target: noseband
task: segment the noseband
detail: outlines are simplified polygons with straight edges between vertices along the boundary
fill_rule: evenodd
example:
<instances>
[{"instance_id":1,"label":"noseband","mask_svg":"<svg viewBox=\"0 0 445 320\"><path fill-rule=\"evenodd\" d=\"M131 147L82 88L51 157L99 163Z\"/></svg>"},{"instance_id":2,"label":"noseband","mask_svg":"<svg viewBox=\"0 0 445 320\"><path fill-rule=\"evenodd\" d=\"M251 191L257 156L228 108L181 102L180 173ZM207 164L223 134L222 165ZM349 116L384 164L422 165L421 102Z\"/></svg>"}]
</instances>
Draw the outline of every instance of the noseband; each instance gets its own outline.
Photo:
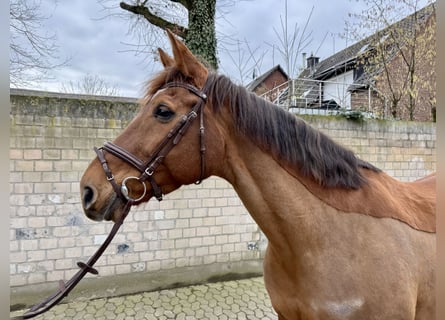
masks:
<instances>
[{"instance_id":1,"label":"noseband","mask_svg":"<svg viewBox=\"0 0 445 320\"><path fill-rule=\"evenodd\" d=\"M200 151L201 171L199 180L195 183L200 184L205 174L205 150L204 132L205 134L203 115L204 107L207 97L204 92L189 84L180 82L172 82L166 84L160 88L160 90L175 87L181 87L186 89L200 98L191 111L181 117L177 124L173 127L159 144L148 160L144 162L123 148L111 142L105 142L103 146L99 148L94 148L100 162L108 180L111 184L118 197L125 203L130 202L135 205L145 197L147 190L146 183L147 179L151 186L154 195L158 201L162 201L162 190L156 182L153 176L155 171L163 161L166 156L180 141L190 126L192 122L199 114L200 118ZM104 156L104 151L108 152L113 155L119 158L136 168L142 174L138 177L132 176L127 177L122 181L121 186L117 184ZM129 181L135 181L142 185L143 192L135 198L130 194L130 189L127 185Z\"/></svg>"}]
</instances>

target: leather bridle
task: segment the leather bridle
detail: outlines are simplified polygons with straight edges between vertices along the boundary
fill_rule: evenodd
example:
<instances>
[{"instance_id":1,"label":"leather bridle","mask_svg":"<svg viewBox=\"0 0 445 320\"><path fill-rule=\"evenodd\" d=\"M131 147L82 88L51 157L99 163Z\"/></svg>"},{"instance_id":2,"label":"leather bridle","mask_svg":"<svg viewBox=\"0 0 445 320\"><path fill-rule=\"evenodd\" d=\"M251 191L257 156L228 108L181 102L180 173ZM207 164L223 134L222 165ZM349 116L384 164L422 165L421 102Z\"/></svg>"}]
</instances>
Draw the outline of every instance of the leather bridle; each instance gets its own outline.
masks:
<instances>
[{"instance_id":1,"label":"leather bridle","mask_svg":"<svg viewBox=\"0 0 445 320\"><path fill-rule=\"evenodd\" d=\"M203 115L204 107L207 98L206 94L190 84L179 82L171 82L163 86L160 90L173 87L181 87L186 89L200 98L191 111L184 115L180 119L159 144L148 160L144 162L123 148L111 142L105 142L102 148L94 148L95 151L106 175L107 179L112 185L115 192L120 199L125 203L129 201L137 203L145 197L147 190L145 183L148 179L154 195L158 201L162 201L162 191L156 182L153 176L155 171L163 161L166 156L180 141L195 118L200 116L200 146L201 173L197 183L201 182L205 174L205 145L204 136L205 132ZM142 174L138 177L130 176L123 179L121 186L117 184L105 158L103 150L123 160L137 169ZM143 193L135 197L131 197L127 183L132 180L136 181L142 185Z\"/></svg>"},{"instance_id":2,"label":"leather bridle","mask_svg":"<svg viewBox=\"0 0 445 320\"><path fill-rule=\"evenodd\" d=\"M201 175L196 183L201 183L205 176L205 150L204 107L207 97L204 92L206 85L202 91L190 84L179 82L170 82L161 87L160 90L175 87L182 87L199 97L199 100L188 113L181 117L177 124L173 127L159 144L148 160L144 162L129 152L113 143L106 141L102 147L94 149L105 173L107 179L111 184L117 196L124 204L120 218L114 223L113 227L108 236L96 252L86 263L78 262L77 264L80 269L69 281L65 282L62 280L59 281L59 290L55 293L40 303L34 305L23 315L14 317L13 319L30 319L47 311L60 302L80 281L88 272L97 275L98 271L93 267L110 243L123 223L132 206L139 203L146 195L147 189L145 183L148 180L152 188L154 196L160 201L162 200L162 191L154 179L153 174L173 147L177 145L188 129L195 118L200 115L200 126L199 130L200 142ZM104 151L109 153L125 161L137 169L142 173L139 177L130 176L123 179L121 186L116 182L105 158ZM135 198L130 195L127 184L130 180L134 180L142 184L143 190L142 194Z\"/></svg>"}]
</instances>

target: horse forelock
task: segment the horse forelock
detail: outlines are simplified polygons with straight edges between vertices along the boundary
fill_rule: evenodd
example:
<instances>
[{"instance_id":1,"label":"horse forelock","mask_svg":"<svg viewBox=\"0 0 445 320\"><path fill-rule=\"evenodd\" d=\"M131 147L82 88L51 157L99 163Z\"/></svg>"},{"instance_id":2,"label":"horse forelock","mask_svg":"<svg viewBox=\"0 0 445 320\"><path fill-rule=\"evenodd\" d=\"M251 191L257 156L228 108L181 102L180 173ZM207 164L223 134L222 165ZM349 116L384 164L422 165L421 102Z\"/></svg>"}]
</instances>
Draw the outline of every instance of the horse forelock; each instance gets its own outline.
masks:
<instances>
[{"instance_id":1,"label":"horse forelock","mask_svg":"<svg viewBox=\"0 0 445 320\"><path fill-rule=\"evenodd\" d=\"M248 91L244 87L236 85L227 77L210 73L207 82L207 94L211 100L211 105L214 112L219 112L227 105L232 116L234 126L241 133L247 136L259 147L263 150L271 153L278 162L284 161L286 166L306 176L312 177L321 185L328 187L339 187L351 189L357 189L366 183L366 178L362 175L360 168L378 171L374 166L356 157L354 153L335 142L326 135L310 126L305 121Z\"/></svg>"},{"instance_id":2,"label":"horse forelock","mask_svg":"<svg viewBox=\"0 0 445 320\"><path fill-rule=\"evenodd\" d=\"M146 85L145 95L143 96L142 101L149 101L154 94L159 90L166 84L172 82L176 82L191 83L190 79L183 75L177 68L173 67L168 67L160 72L153 78L148 81Z\"/></svg>"}]
</instances>

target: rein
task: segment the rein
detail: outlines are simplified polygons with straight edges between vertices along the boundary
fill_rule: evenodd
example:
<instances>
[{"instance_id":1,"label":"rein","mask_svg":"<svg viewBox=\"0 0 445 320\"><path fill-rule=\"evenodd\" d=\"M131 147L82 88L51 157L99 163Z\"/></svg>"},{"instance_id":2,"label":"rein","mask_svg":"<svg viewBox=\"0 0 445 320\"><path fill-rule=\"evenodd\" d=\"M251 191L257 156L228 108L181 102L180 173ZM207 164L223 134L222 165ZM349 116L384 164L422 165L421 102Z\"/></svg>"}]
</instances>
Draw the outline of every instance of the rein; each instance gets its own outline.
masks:
<instances>
[{"instance_id":1,"label":"rein","mask_svg":"<svg viewBox=\"0 0 445 320\"><path fill-rule=\"evenodd\" d=\"M123 209L123 213L120 220L116 222L106 239L92 257L85 263L81 262L77 262L77 265L80 269L69 281L65 282L62 280L59 281L59 290L40 303L34 305L23 315L11 318L15 320L24 319L29 319L41 314L49 310L56 305L66 296L71 292L87 273L98 275L98 271L93 267L94 265L109 245L123 223L131 208L132 202L128 200Z\"/></svg>"},{"instance_id":2,"label":"rein","mask_svg":"<svg viewBox=\"0 0 445 320\"><path fill-rule=\"evenodd\" d=\"M154 195L158 201L162 201L162 191L154 179L153 174L173 147L178 144L190 126L192 122L199 114L200 118L200 126L199 130L200 140L200 147L201 173L199 179L196 184L202 183L205 173L205 141L204 136L205 130L203 116L204 107L207 97L204 92L189 84L178 82L165 83L159 90L175 87L181 87L186 89L200 98L190 112L183 116L162 140L148 160L144 162L123 148L116 145L110 142L105 142L103 146L99 148L93 147L101 164L106 176L117 196L124 204L121 216L119 220L115 222L108 236L96 252L86 263L77 261L77 265L80 269L67 283L60 279L58 291L40 303L33 305L25 314L12 318L15 320L32 318L49 310L56 305L71 292L87 273L98 275L99 273L93 266L104 252L120 228L131 209L132 205L136 205L146 196L147 188L144 182L148 180L152 188ZM125 178L122 182L121 187L117 184L105 158L104 151L108 152L130 164L142 173L139 177L130 176ZM134 197L130 194L130 190L126 183L132 180L139 182L143 187L143 191L140 196Z\"/></svg>"}]
</instances>

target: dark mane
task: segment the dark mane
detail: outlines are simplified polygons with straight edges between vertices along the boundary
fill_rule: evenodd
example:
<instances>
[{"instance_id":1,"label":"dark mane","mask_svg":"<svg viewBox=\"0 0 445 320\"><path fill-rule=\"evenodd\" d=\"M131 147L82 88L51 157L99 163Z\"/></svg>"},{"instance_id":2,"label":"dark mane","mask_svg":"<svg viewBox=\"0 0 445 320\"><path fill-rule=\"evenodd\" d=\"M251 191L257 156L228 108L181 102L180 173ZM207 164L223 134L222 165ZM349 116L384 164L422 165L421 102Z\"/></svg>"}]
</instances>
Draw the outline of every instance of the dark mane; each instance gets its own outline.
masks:
<instances>
[{"instance_id":1,"label":"dark mane","mask_svg":"<svg viewBox=\"0 0 445 320\"><path fill-rule=\"evenodd\" d=\"M287 165L307 176L311 176L320 184L327 187L340 187L356 189L363 185L367 181L358 168L369 169L375 171L381 171L369 163L357 158L353 152L343 147L321 132L313 128L303 120L289 113L252 93L247 91L244 87L236 85L227 77L210 72L205 89L211 100L212 107L216 113L226 105L229 106L233 119L235 128L248 137L265 152L271 151L277 161L285 161Z\"/></svg>"}]
</instances>

